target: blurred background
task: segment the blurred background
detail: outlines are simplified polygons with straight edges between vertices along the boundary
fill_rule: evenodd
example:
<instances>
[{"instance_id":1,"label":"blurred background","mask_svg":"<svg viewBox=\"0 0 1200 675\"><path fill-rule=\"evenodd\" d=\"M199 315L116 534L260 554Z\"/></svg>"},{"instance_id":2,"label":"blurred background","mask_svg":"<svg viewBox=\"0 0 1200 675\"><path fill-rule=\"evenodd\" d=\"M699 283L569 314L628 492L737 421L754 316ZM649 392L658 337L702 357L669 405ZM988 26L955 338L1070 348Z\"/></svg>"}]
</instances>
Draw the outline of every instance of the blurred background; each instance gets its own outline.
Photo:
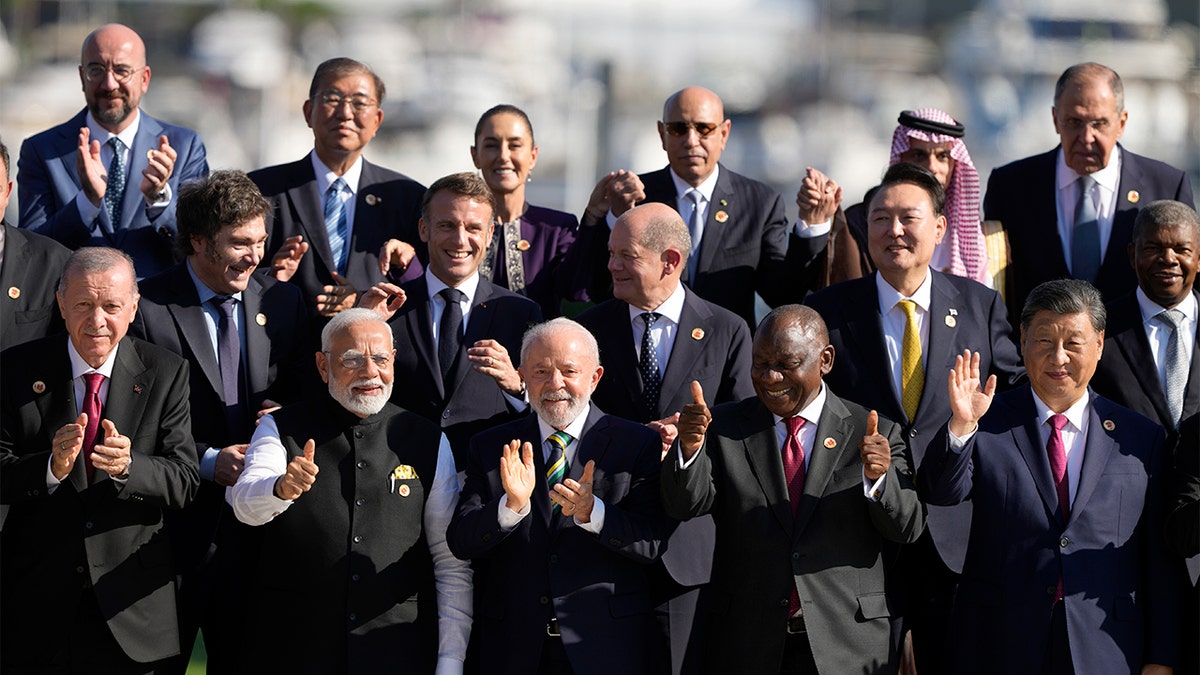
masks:
<instances>
[{"instance_id":1,"label":"blurred background","mask_svg":"<svg viewBox=\"0 0 1200 675\"><path fill-rule=\"evenodd\" d=\"M301 158L313 142L300 111L315 65L332 56L347 55L372 65L388 85L384 124L365 154L372 160L427 184L443 174L472 168L468 151L475 122L483 111L501 101L524 108L533 121L541 156L528 194L531 202L580 213L598 176L613 169L653 170L666 164L654 127L666 95L692 83L711 88L723 97L734 128L723 160L728 167L778 187L795 217L794 196L806 166L819 167L845 186L847 204L856 202L885 170L898 111L927 106L944 108L967 126L966 143L985 183L991 168L1056 145L1050 112L1054 80L1070 64L1093 59L1115 68L1124 77L1129 123L1122 143L1130 149L1190 171L1194 186L1200 182L1200 4L1193 0L613 0L602 2L527 0L153 0L5 0L0 8L0 132L15 159L22 139L66 120L84 106L77 71L81 41L92 28L109 21L125 22L144 36L153 77L142 106L154 116L198 130L206 142L211 167L251 169ZM16 223L15 198L8 219Z\"/></svg>"}]
</instances>

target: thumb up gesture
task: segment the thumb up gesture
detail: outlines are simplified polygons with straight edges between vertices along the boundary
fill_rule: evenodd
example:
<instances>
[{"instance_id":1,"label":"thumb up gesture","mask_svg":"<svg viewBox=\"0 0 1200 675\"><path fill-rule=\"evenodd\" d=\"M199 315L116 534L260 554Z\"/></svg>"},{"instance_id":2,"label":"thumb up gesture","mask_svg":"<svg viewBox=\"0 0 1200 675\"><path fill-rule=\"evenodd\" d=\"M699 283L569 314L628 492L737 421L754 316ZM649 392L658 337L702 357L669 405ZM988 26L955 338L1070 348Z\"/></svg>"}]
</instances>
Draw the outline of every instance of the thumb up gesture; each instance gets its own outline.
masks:
<instances>
[{"instance_id":1,"label":"thumb up gesture","mask_svg":"<svg viewBox=\"0 0 1200 675\"><path fill-rule=\"evenodd\" d=\"M680 412L677 426L678 432L677 437L683 456L684 461L688 461L702 448L707 428L712 418L711 412L705 402L702 387L698 381L693 380L691 387L693 402L684 406Z\"/></svg>"},{"instance_id":2,"label":"thumb up gesture","mask_svg":"<svg viewBox=\"0 0 1200 675\"><path fill-rule=\"evenodd\" d=\"M314 461L315 443L313 439L309 439L304 446L302 456L293 457L287 466L285 473L276 480L274 491L276 497L286 500L294 500L312 487L319 469Z\"/></svg>"}]
</instances>

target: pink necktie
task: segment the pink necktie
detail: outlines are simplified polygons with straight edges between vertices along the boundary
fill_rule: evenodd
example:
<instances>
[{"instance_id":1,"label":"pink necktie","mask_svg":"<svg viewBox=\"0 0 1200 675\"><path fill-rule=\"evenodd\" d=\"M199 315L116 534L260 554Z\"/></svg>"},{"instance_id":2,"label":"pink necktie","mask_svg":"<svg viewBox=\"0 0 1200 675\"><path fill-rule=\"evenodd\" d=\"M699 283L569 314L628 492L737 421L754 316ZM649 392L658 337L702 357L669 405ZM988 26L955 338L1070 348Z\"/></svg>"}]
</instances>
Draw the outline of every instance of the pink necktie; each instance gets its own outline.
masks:
<instances>
[{"instance_id":1,"label":"pink necktie","mask_svg":"<svg viewBox=\"0 0 1200 675\"><path fill-rule=\"evenodd\" d=\"M1047 444L1047 451L1051 470L1054 481L1064 529L1069 517L1070 510L1069 495L1069 488L1066 470L1067 464L1065 446L1062 439L1061 430L1067 423L1067 418L1061 414L1055 414L1050 419L1052 429ZM1063 597L1063 583L1060 571L1055 602L1061 601Z\"/></svg>"},{"instance_id":2,"label":"pink necktie","mask_svg":"<svg viewBox=\"0 0 1200 675\"><path fill-rule=\"evenodd\" d=\"M787 427L787 437L784 444L782 456L785 478L787 484L792 516L796 517L802 496L806 474L804 451L798 437L799 432L805 423L804 419L798 416L793 416L785 420ZM800 607L799 597L793 581L789 605L788 618L795 616Z\"/></svg>"},{"instance_id":3,"label":"pink necktie","mask_svg":"<svg viewBox=\"0 0 1200 675\"><path fill-rule=\"evenodd\" d=\"M85 428L82 448L85 458L88 480L91 484L94 470L91 457L94 445L95 446L100 425L101 407L99 392L104 376L98 373L92 372L83 374L86 386L86 390L82 410L87 416L87 424Z\"/></svg>"}]
</instances>

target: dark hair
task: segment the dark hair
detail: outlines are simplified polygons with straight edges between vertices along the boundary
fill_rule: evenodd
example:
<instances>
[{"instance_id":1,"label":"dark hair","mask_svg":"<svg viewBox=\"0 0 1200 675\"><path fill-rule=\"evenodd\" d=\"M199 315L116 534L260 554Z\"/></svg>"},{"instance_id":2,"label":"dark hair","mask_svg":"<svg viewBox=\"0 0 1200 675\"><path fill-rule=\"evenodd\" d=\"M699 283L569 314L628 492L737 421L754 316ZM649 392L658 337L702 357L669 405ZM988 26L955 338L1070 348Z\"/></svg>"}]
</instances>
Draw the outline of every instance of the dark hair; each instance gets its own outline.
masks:
<instances>
[{"instance_id":1,"label":"dark hair","mask_svg":"<svg viewBox=\"0 0 1200 675\"><path fill-rule=\"evenodd\" d=\"M1106 311L1100 292L1088 282L1075 279L1058 279L1045 282L1034 288L1027 297L1021 313L1021 327L1027 330L1035 315L1043 310L1062 315L1086 313L1095 332L1105 331L1106 321Z\"/></svg>"},{"instance_id":2,"label":"dark hair","mask_svg":"<svg viewBox=\"0 0 1200 675\"><path fill-rule=\"evenodd\" d=\"M309 93L309 100L314 99L321 87L328 84L333 80L349 75L362 74L367 75L373 80L377 102L381 105L384 100L386 91L383 81L369 66L358 61L344 57L337 57L325 61L318 66L311 81Z\"/></svg>"},{"instance_id":3,"label":"dark hair","mask_svg":"<svg viewBox=\"0 0 1200 675\"><path fill-rule=\"evenodd\" d=\"M206 177L187 182L180 188L176 214L178 234L175 247L185 256L195 253L191 238L196 237L213 243L219 231L226 227L236 227L259 217L266 218L271 209L270 203L264 198L256 184L244 172L237 170L217 170Z\"/></svg>"},{"instance_id":4,"label":"dark hair","mask_svg":"<svg viewBox=\"0 0 1200 675\"><path fill-rule=\"evenodd\" d=\"M1123 84L1119 75L1112 69L1096 62L1087 62L1071 66L1062 73L1056 83L1053 102L1056 108L1067 86L1073 83L1081 83L1093 77L1101 77L1105 78L1114 98L1115 111L1119 113L1124 110L1124 97Z\"/></svg>"},{"instance_id":5,"label":"dark hair","mask_svg":"<svg viewBox=\"0 0 1200 675\"><path fill-rule=\"evenodd\" d=\"M510 114L518 116L525 124L529 132L531 145L534 141L534 132L529 118L525 112L515 106L508 104L499 104L484 112L478 121L474 131L473 142L477 142L482 131L482 127L485 122L492 117L501 114Z\"/></svg>"},{"instance_id":6,"label":"dark hair","mask_svg":"<svg viewBox=\"0 0 1200 675\"><path fill-rule=\"evenodd\" d=\"M2 158L3 164L5 171L5 175L11 180L12 176L11 172L10 157L9 152L6 145L0 139L0 158Z\"/></svg>"},{"instance_id":7,"label":"dark hair","mask_svg":"<svg viewBox=\"0 0 1200 675\"><path fill-rule=\"evenodd\" d=\"M64 265L57 289L58 294L64 294L70 282L70 278L77 274L81 274L105 272L123 264L128 266L131 276L131 294L137 294L138 290L136 270L132 258L124 252L115 248L85 246L73 252Z\"/></svg>"},{"instance_id":8,"label":"dark hair","mask_svg":"<svg viewBox=\"0 0 1200 675\"><path fill-rule=\"evenodd\" d=\"M885 173L879 185L873 194L869 192L867 206L869 211L871 203L876 196L885 189L894 185L905 184L911 184L924 190L929 196L935 216L943 215L946 197L945 190L938 179L930 172L921 166L904 162L900 162L889 167Z\"/></svg>"},{"instance_id":9,"label":"dark hair","mask_svg":"<svg viewBox=\"0 0 1200 675\"><path fill-rule=\"evenodd\" d=\"M475 173L463 172L441 177L431 184L424 194L421 203L421 217L425 220L427 225L432 226L428 210L430 202L437 193L443 191L448 191L456 195L466 197L474 201L488 205L490 212L489 223L494 216L496 206L495 198L483 178Z\"/></svg>"},{"instance_id":10,"label":"dark hair","mask_svg":"<svg viewBox=\"0 0 1200 675\"><path fill-rule=\"evenodd\" d=\"M1147 230L1168 226L1183 225L1190 226L1194 235L1200 236L1200 221L1195 210L1180 202L1172 200L1157 200L1150 203L1138 212L1134 224L1132 240L1135 244L1143 239Z\"/></svg>"}]
</instances>

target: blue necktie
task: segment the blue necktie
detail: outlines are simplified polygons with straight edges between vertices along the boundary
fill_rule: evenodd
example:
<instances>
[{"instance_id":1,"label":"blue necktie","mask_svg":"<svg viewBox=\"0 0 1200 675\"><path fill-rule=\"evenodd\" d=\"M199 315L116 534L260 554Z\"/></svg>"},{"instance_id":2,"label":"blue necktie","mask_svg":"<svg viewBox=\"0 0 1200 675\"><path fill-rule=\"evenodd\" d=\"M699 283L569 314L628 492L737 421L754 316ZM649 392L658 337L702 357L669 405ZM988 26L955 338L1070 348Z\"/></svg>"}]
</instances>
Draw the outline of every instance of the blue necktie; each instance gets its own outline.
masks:
<instances>
[{"instance_id":1,"label":"blue necktie","mask_svg":"<svg viewBox=\"0 0 1200 675\"><path fill-rule=\"evenodd\" d=\"M1101 263L1099 224L1099 215L1092 194L1092 189L1097 183L1090 174L1079 177L1080 195L1075 215L1072 236L1072 277L1090 282L1094 281Z\"/></svg>"},{"instance_id":2,"label":"blue necktie","mask_svg":"<svg viewBox=\"0 0 1200 675\"><path fill-rule=\"evenodd\" d=\"M684 194L692 203L692 208L689 218L688 227L692 242L692 246L686 269L686 280L690 283L694 283L703 233L703 224L701 219L700 202L702 196L700 192L693 188Z\"/></svg>"},{"instance_id":3,"label":"blue necktie","mask_svg":"<svg viewBox=\"0 0 1200 675\"><path fill-rule=\"evenodd\" d=\"M1184 345L1184 337L1181 324L1185 317L1182 311L1173 308L1162 311L1154 317L1163 324L1170 333L1168 341L1163 385L1170 415L1177 428L1181 420L1186 386L1189 373L1189 364L1185 362Z\"/></svg>"},{"instance_id":4,"label":"blue necktie","mask_svg":"<svg viewBox=\"0 0 1200 675\"><path fill-rule=\"evenodd\" d=\"M103 201L103 205L109 217L110 223L115 231L121 220L123 197L126 185L124 149L124 144L119 138L114 136L108 140L107 144L112 148L113 155L108 168L108 176L106 189Z\"/></svg>"},{"instance_id":5,"label":"blue necktie","mask_svg":"<svg viewBox=\"0 0 1200 675\"><path fill-rule=\"evenodd\" d=\"M565 454L565 449L573 439L570 435L563 431L557 431L547 438L547 442L550 453L546 466L546 478L549 491L553 494L553 487L562 481L566 474L568 466ZM557 514L562 507L555 501L552 506L552 511Z\"/></svg>"},{"instance_id":6,"label":"blue necktie","mask_svg":"<svg viewBox=\"0 0 1200 675\"><path fill-rule=\"evenodd\" d=\"M335 266L337 272L344 273L345 269L346 247L348 235L348 222L345 205L341 195L342 190L347 187L345 181L340 177L332 182L326 194L324 209L324 215L328 238Z\"/></svg>"}]
</instances>

